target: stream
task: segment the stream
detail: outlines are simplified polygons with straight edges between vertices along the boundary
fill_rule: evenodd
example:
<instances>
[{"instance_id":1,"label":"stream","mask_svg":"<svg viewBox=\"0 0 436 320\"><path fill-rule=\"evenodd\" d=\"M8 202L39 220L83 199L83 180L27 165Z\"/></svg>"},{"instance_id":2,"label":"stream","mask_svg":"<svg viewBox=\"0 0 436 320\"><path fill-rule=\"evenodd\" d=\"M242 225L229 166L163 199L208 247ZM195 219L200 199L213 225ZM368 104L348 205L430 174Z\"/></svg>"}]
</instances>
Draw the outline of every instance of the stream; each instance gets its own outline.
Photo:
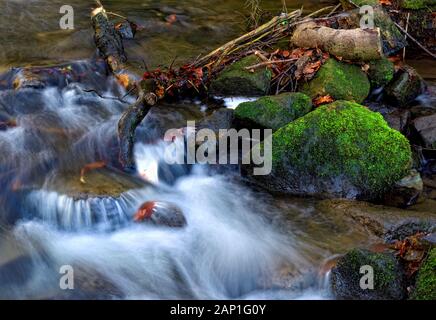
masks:
<instances>
[{"instance_id":1,"label":"stream","mask_svg":"<svg viewBox=\"0 0 436 320\"><path fill-rule=\"evenodd\" d=\"M92 0L68 0L75 10L75 31L59 31L59 8L65 0L0 0L0 13L0 121L9 121L12 114L14 125L0 130L0 298L5 299L329 299L327 266L331 258L356 246L378 242L364 230L341 221L340 214L323 214L316 200L275 197L249 189L236 173L212 174L201 165L172 167L163 165L164 151L162 136L166 129L183 127L187 120L201 119L217 107L198 101L185 101L175 104L166 104L153 111L139 127L135 150L136 172L128 175L120 170L118 162L117 121L132 99L124 102L106 97L123 97L126 92L112 77L107 76L102 65L88 59L95 55L89 16ZM211 5L208 0L108 0L103 3L113 11L128 17L146 29L126 45L130 68L141 72L145 60L149 68L170 64L177 57L176 64L193 58L235 37L244 30L244 0L222 0ZM62 86L39 89L27 88L17 92L4 88L15 72L12 66L67 64L81 78ZM134 222L135 211L146 201L172 204L182 211L186 219L185 228L172 228ZM73 266L75 290L62 290L59 284L62 266ZM329 1L287 1L288 11L303 6L307 12L323 6ZM86 173L86 183L80 183L80 170L88 163L104 162L105 166ZM281 1L263 1L265 9L277 13L282 9ZM177 14L178 21L169 25L167 17Z\"/></svg>"}]
</instances>

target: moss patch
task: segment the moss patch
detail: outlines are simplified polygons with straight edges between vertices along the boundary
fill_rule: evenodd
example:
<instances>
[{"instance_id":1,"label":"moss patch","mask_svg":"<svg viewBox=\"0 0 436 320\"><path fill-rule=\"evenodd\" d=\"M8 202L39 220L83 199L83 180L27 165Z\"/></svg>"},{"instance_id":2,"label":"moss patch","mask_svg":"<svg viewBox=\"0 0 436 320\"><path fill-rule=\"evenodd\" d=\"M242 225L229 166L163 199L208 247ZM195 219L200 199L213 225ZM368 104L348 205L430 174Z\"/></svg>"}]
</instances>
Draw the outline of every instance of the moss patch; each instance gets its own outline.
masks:
<instances>
[{"instance_id":1,"label":"moss patch","mask_svg":"<svg viewBox=\"0 0 436 320\"><path fill-rule=\"evenodd\" d=\"M313 80L303 86L301 91L313 98L320 96L330 95L337 100L348 100L360 103L367 97L370 91L370 83L365 73L357 66L343 63L331 58L322 66Z\"/></svg>"},{"instance_id":2,"label":"moss patch","mask_svg":"<svg viewBox=\"0 0 436 320\"><path fill-rule=\"evenodd\" d=\"M389 83L393 79L395 70L394 65L391 61L384 57L383 59L371 61L369 64L370 68L368 74L369 80L370 78L371 85L375 88L381 87Z\"/></svg>"},{"instance_id":3,"label":"moss patch","mask_svg":"<svg viewBox=\"0 0 436 320\"><path fill-rule=\"evenodd\" d=\"M294 167L298 176L310 176L319 179L334 179L339 176L343 176L364 193L374 195L383 192L409 172L411 163L411 149L408 140L398 131L391 129L380 114L373 112L358 104L345 101L338 101L329 105L323 106L280 129L273 136L273 168L279 172L289 166Z\"/></svg>"},{"instance_id":4,"label":"moss patch","mask_svg":"<svg viewBox=\"0 0 436 320\"><path fill-rule=\"evenodd\" d=\"M216 95L231 96L258 96L267 94L269 90L272 74L270 70L265 67L256 69L254 73L244 68L260 63L259 58L254 55L251 55L240 60L225 68L211 84L210 89L211 93Z\"/></svg>"},{"instance_id":5,"label":"moss patch","mask_svg":"<svg viewBox=\"0 0 436 320\"><path fill-rule=\"evenodd\" d=\"M358 249L354 249L339 260L337 266L333 269L332 276L332 289L338 298L347 299L400 299L404 298L405 293L401 269L398 262L392 254L386 253L374 253L366 250ZM360 281L363 275L360 271L362 266L370 266L373 268L374 282L374 289L370 290L362 290L360 287Z\"/></svg>"},{"instance_id":6,"label":"moss patch","mask_svg":"<svg viewBox=\"0 0 436 320\"><path fill-rule=\"evenodd\" d=\"M430 252L428 257L420 269L417 277L416 286L415 290L410 298L417 300L436 300L436 247L430 251Z\"/></svg>"},{"instance_id":7,"label":"moss patch","mask_svg":"<svg viewBox=\"0 0 436 320\"><path fill-rule=\"evenodd\" d=\"M402 3L402 8L406 9L417 10L429 8L435 8L436 6L435 1L433 0L403 0Z\"/></svg>"},{"instance_id":8,"label":"moss patch","mask_svg":"<svg viewBox=\"0 0 436 320\"><path fill-rule=\"evenodd\" d=\"M235 116L242 120L248 120L262 127L277 130L287 124L303 116L312 110L312 101L307 95L300 93L285 93L280 95L263 97L255 101L242 103L235 109Z\"/></svg>"}]
</instances>

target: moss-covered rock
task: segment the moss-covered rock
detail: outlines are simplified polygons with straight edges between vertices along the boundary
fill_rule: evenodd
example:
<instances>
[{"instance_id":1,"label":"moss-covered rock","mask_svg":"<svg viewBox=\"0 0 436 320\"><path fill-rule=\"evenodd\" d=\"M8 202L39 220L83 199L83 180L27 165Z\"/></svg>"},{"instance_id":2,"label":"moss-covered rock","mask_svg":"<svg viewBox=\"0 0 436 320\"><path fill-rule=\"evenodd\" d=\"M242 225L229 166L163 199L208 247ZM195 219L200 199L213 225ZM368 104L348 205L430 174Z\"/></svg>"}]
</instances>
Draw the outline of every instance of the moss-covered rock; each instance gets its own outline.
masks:
<instances>
[{"instance_id":1,"label":"moss-covered rock","mask_svg":"<svg viewBox=\"0 0 436 320\"><path fill-rule=\"evenodd\" d=\"M401 7L405 9L415 10L419 10L429 8L435 8L436 6L435 1L433 0L402 0L402 2Z\"/></svg>"},{"instance_id":2,"label":"moss-covered rock","mask_svg":"<svg viewBox=\"0 0 436 320\"><path fill-rule=\"evenodd\" d=\"M261 127L273 129L274 131L310 112L312 108L312 101L307 95L300 93L285 93L275 96L269 96L263 97L255 101L242 103L235 109L235 115L239 120L251 122Z\"/></svg>"},{"instance_id":3,"label":"moss-covered rock","mask_svg":"<svg viewBox=\"0 0 436 320\"><path fill-rule=\"evenodd\" d=\"M371 61L369 64L370 68L369 69L368 76L370 80L372 87L376 88L381 87L389 83L393 79L395 70L394 65L391 61L384 57L383 59Z\"/></svg>"},{"instance_id":4,"label":"moss-covered rock","mask_svg":"<svg viewBox=\"0 0 436 320\"><path fill-rule=\"evenodd\" d=\"M273 191L300 194L314 194L318 195L327 194L339 197L354 198L366 195L371 196L378 195L384 192L409 172L411 163L411 149L408 140L398 131L391 129L380 114L373 112L358 104L345 101L339 101L321 107L300 118L275 132L273 138L272 158L273 162L273 178L267 185Z\"/></svg>"},{"instance_id":5,"label":"moss-covered rock","mask_svg":"<svg viewBox=\"0 0 436 320\"><path fill-rule=\"evenodd\" d=\"M406 107L425 91L426 86L424 81L420 75L418 74L416 70L408 66L404 66L398 73L395 77L393 81L388 84L385 89L388 100L394 105L401 107Z\"/></svg>"},{"instance_id":6,"label":"moss-covered rock","mask_svg":"<svg viewBox=\"0 0 436 320\"><path fill-rule=\"evenodd\" d=\"M211 84L210 88L210 92L215 95L228 96L259 96L267 94L269 90L272 74L270 70L265 67L261 68L257 68L254 72L244 69L247 67L257 64L261 62L255 55L251 55L240 60L225 68Z\"/></svg>"},{"instance_id":7,"label":"moss-covered rock","mask_svg":"<svg viewBox=\"0 0 436 320\"><path fill-rule=\"evenodd\" d=\"M341 258L332 270L331 281L331 287L334 294L338 299L363 300L400 300L405 298L406 290L403 278L403 272L396 258L391 253L374 253L366 250L358 249L354 249ZM369 266L373 268L373 289L362 289L360 285L362 277L368 272L360 273L362 266Z\"/></svg>"},{"instance_id":8,"label":"moss-covered rock","mask_svg":"<svg viewBox=\"0 0 436 320\"><path fill-rule=\"evenodd\" d=\"M416 282L416 286L414 291L411 296L412 299L419 300L436 300L436 247L430 251L428 256L426 260L421 267L418 274Z\"/></svg>"},{"instance_id":9,"label":"moss-covered rock","mask_svg":"<svg viewBox=\"0 0 436 320\"><path fill-rule=\"evenodd\" d=\"M370 84L367 76L358 66L340 62L332 58L331 58L322 66L313 80L303 86L301 91L313 98L320 96L330 95L337 100L348 100L360 103L367 97L370 91Z\"/></svg>"}]
</instances>

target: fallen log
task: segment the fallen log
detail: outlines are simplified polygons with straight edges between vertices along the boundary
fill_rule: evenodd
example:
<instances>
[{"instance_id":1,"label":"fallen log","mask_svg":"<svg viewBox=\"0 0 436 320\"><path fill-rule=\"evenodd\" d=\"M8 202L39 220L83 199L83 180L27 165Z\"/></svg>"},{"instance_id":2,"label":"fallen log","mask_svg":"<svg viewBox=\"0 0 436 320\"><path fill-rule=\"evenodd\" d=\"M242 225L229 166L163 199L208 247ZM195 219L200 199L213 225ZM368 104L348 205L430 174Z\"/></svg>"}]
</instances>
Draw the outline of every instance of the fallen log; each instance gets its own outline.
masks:
<instances>
[{"instance_id":1,"label":"fallen log","mask_svg":"<svg viewBox=\"0 0 436 320\"><path fill-rule=\"evenodd\" d=\"M139 83L136 83L138 94L138 98L123 114L118 124L118 133L120 150L119 155L119 160L124 169L129 170L133 170L135 166L134 162L133 153L135 133L137 127L145 117L153 105L154 106L158 101L157 96L153 93L146 93L141 87Z\"/></svg>"},{"instance_id":2,"label":"fallen log","mask_svg":"<svg viewBox=\"0 0 436 320\"><path fill-rule=\"evenodd\" d=\"M365 61L381 59L383 55L382 43L380 29L362 29L340 30L335 29L318 25L314 22L310 22L299 25L295 30L291 41L295 46L305 48L318 48L333 55L342 57L347 60L361 61Z\"/></svg>"},{"instance_id":3,"label":"fallen log","mask_svg":"<svg viewBox=\"0 0 436 320\"><path fill-rule=\"evenodd\" d=\"M124 64L127 59L125 53L121 34L116 30L114 25L108 18L106 11L99 1L97 2L99 6L91 12L92 25L94 30L94 41L101 55L106 61L112 72L116 74L124 69Z\"/></svg>"}]
</instances>

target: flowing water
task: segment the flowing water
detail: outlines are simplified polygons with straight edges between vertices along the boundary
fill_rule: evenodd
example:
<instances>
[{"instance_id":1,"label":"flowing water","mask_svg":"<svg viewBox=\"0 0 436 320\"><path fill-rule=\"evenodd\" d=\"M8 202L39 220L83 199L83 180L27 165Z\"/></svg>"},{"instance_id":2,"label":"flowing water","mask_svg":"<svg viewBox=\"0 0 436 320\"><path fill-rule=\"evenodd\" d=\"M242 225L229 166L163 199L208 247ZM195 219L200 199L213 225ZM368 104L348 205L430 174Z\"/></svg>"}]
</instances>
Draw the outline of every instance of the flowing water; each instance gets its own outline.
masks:
<instances>
[{"instance_id":1,"label":"flowing water","mask_svg":"<svg viewBox=\"0 0 436 320\"><path fill-rule=\"evenodd\" d=\"M297 298L330 298L325 285L326 273L319 270L326 259L368 240L368 235L360 230L351 230L335 218L322 216L312 200L277 199L249 190L234 174L212 175L200 165L192 168L162 166L164 146L161 140L164 129L184 127L186 120L201 119L214 107L194 101L162 106L147 117L138 130L138 140L135 147L136 173L128 175L118 170L116 124L131 100L122 102L108 97L124 96L125 92L111 77L107 77L103 66L87 60L94 55L89 15L94 1L76 0L68 1L75 9L75 31L60 31L58 25L62 0L0 0L0 70L8 70L11 66L44 65L76 60L71 67L81 78L61 86L42 89L24 89L17 92L6 88L14 70L0 77L0 123L14 123L0 129L0 298L61 299L99 298L106 299L209 299L254 298L284 299ZM131 67L140 70L145 60L148 66L167 65L176 57L180 61L195 57L241 33L244 29L244 1L224 0L212 4L206 0L163 1L145 0L108 0L103 2L112 11L127 16L146 28L127 47ZM187 223L185 228L173 228L135 223L133 217L137 209L147 200L174 204L184 213ZM74 267L75 290L60 290L61 267L67 265ZM318 1L287 1L288 10L302 7L311 10L325 4ZM80 171L86 164L104 161L104 167L87 172L85 183L80 182ZM282 8L281 1L262 1L266 9L278 13ZM166 17L177 14L177 22L170 24Z\"/></svg>"}]
</instances>

